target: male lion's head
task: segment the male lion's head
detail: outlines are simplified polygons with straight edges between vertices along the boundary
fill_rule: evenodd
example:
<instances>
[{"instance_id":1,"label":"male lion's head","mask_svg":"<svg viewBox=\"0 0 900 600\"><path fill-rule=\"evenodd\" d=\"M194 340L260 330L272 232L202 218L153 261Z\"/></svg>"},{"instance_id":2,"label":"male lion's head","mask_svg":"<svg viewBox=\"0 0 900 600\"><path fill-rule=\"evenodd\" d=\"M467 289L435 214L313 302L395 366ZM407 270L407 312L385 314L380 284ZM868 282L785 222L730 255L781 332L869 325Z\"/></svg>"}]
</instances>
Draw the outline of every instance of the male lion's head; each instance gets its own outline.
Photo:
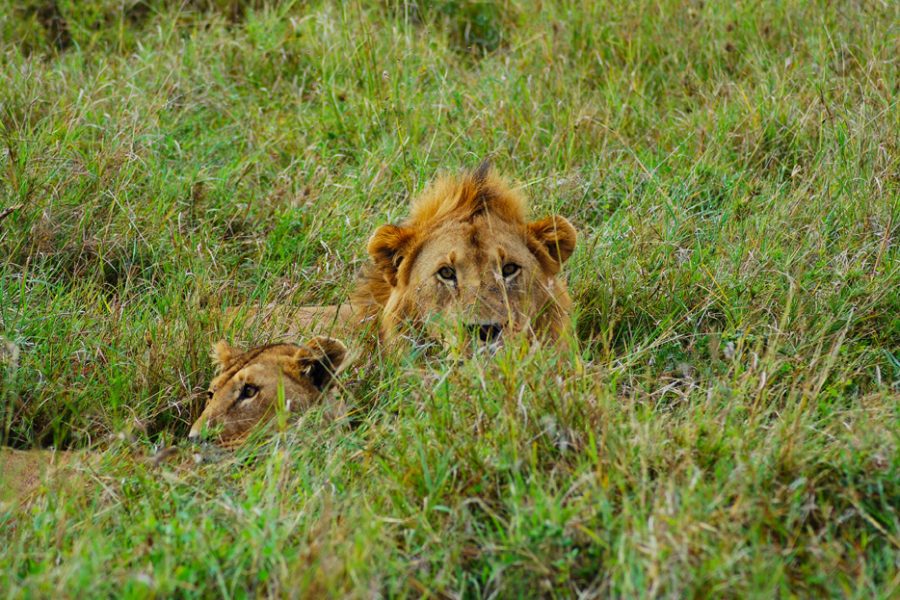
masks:
<instances>
[{"instance_id":1,"label":"male lion's head","mask_svg":"<svg viewBox=\"0 0 900 600\"><path fill-rule=\"evenodd\" d=\"M203 412L193 425L188 437L193 440L202 440L208 432L216 432L216 441L227 447L241 443L255 426L271 417L279 400L279 390L283 390L284 408L295 411L307 408L316 401L346 356L346 347L336 339L317 336L304 345L278 344L260 347L242 352L221 341L213 346L213 357L217 365L217 374L210 384L207 403Z\"/></svg>"},{"instance_id":2,"label":"male lion's head","mask_svg":"<svg viewBox=\"0 0 900 600\"><path fill-rule=\"evenodd\" d=\"M461 176L440 178L413 201L409 219L398 225L385 225L377 229L368 244L369 261L354 296L354 302L379 312L381 335L387 341L405 336L436 338L445 342L459 339L459 334L485 342L498 342L515 332L525 331L556 338L568 322L571 302L560 273L563 264L573 252L577 233L569 221L559 215L528 222L525 197L492 172L487 162L473 172Z\"/></svg>"}]
</instances>

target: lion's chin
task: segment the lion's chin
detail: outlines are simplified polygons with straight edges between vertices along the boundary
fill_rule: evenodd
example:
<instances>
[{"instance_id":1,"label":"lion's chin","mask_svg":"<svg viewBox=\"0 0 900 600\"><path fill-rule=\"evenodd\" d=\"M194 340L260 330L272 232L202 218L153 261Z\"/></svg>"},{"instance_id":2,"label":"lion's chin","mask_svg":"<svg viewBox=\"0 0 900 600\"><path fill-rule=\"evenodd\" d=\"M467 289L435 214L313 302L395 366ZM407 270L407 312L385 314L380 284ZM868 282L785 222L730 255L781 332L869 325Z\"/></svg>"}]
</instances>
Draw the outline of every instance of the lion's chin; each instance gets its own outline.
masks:
<instances>
[{"instance_id":1,"label":"lion's chin","mask_svg":"<svg viewBox=\"0 0 900 600\"><path fill-rule=\"evenodd\" d=\"M530 346L540 338L527 322L506 321L487 340L479 335L478 331L471 328L439 323L418 323L409 320L400 328L395 329L383 338L389 347L401 352L411 352L426 359L441 359L448 358L461 360L493 357L504 348L517 347L520 342Z\"/></svg>"},{"instance_id":2,"label":"lion's chin","mask_svg":"<svg viewBox=\"0 0 900 600\"><path fill-rule=\"evenodd\" d=\"M438 332L433 332L414 336L406 335L402 337L416 353L428 358L436 358L447 357L459 359L480 358L478 357L488 358L494 356L505 344L505 335L501 334L489 341L484 341L468 336L460 336Z\"/></svg>"}]
</instances>

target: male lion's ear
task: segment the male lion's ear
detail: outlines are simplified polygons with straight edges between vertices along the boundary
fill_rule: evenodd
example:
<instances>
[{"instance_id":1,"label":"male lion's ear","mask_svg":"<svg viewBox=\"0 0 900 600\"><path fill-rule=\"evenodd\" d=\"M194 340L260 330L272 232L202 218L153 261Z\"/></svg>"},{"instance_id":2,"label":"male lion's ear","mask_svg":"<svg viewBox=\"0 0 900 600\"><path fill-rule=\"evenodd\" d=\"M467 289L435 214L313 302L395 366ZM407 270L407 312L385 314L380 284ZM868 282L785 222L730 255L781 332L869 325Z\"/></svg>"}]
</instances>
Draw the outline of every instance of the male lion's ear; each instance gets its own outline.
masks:
<instances>
[{"instance_id":1,"label":"male lion's ear","mask_svg":"<svg viewBox=\"0 0 900 600\"><path fill-rule=\"evenodd\" d=\"M292 367L297 369L298 374L308 377L316 388L323 389L331 380L337 370L345 360L347 353L347 347L341 342L333 338L319 336L313 338L297 351L291 359Z\"/></svg>"},{"instance_id":2,"label":"male lion's ear","mask_svg":"<svg viewBox=\"0 0 900 600\"><path fill-rule=\"evenodd\" d=\"M238 352L224 340L221 340L213 344L211 355L216 364L217 370L220 372L224 370Z\"/></svg>"},{"instance_id":3,"label":"male lion's ear","mask_svg":"<svg viewBox=\"0 0 900 600\"><path fill-rule=\"evenodd\" d=\"M577 233L574 227L568 220L561 216L555 215L528 224L529 231L547 252L558 268L570 257L575 248Z\"/></svg>"},{"instance_id":4,"label":"male lion's ear","mask_svg":"<svg viewBox=\"0 0 900 600\"><path fill-rule=\"evenodd\" d=\"M378 228L369 241L367 250L375 265L384 276L386 281L394 287L397 283L397 271L404 257L404 253L415 232L409 228L388 224Z\"/></svg>"}]
</instances>

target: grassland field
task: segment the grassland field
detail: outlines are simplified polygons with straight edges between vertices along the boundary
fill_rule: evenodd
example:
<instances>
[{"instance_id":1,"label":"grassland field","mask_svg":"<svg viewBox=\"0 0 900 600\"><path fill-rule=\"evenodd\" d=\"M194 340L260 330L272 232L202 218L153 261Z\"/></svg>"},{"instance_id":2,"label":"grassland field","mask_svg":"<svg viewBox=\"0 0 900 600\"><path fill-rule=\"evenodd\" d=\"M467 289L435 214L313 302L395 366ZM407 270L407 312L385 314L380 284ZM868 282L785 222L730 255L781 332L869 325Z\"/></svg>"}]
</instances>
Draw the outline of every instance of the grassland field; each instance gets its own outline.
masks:
<instances>
[{"instance_id":1,"label":"grassland field","mask_svg":"<svg viewBox=\"0 0 900 600\"><path fill-rule=\"evenodd\" d=\"M900 3L876 0L839 1L429 2L267 2L228 0L0 0L0 444L21 449L88 449L99 454L74 485L43 484L27 504L0 503L0 595L7 597L806 597L897 598L900 585ZM581 233L565 273L576 305L577 348L559 352L512 344L488 361L423 360L412 353L361 353L323 404L287 424L278 421L239 450L189 469L135 459L180 442L202 407L212 370L209 345L221 337L247 347L275 336L249 319L225 327L215 315L221 307L335 303L347 298L374 227L403 218L410 199L439 172L472 168L487 155L531 197L534 215L563 213Z\"/></svg>"}]
</instances>

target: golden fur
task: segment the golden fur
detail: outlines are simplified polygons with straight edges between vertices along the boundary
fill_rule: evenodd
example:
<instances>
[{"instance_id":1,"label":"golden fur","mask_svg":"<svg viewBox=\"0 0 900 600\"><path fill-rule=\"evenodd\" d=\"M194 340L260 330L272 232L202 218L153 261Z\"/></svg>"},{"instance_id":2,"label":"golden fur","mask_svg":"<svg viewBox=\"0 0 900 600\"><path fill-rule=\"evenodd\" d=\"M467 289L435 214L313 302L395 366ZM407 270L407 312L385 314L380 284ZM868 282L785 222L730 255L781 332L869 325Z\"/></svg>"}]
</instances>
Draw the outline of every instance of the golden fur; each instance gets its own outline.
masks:
<instances>
[{"instance_id":1,"label":"golden fur","mask_svg":"<svg viewBox=\"0 0 900 600\"><path fill-rule=\"evenodd\" d=\"M313 336L325 336L343 339L365 331L374 317L366 318L348 304L313 306L298 306L282 303L271 303L260 306L250 306L228 307L220 310L225 328L259 335L268 341L275 342Z\"/></svg>"},{"instance_id":2,"label":"golden fur","mask_svg":"<svg viewBox=\"0 0 900 600\"><path fill-rule=\"evenodd\" d=\"M276 344L255 348L242 353L221 340L213 347L213 356L219 370L209 386L209 398L203 412L193 425L189 435L190 439L202 439L208 431L216 431L216 441L225 446L241 444L257 424L267 420L273 415L279 398L279 389L283 390L285 408L292 411L304 410L317 401L322 392L346 357L346 347L339 341L326 337L315 337L304 345Z\"/></svg>"},{"instance_id":3,"label":"golden fur","mask_svg":"<svg viewBox=\"0 0 900 600\"><path fill-rule=\"evenodd\" d=\"M577 235L573 226L561 215L528 222L526 198L484 164L471 174L441 177L413 201L409 218L398 225L384 225L375 232L367 245L370 261L363 270L350 303L358 314L378 318L381 337L387 341L420 333L443 340L458 339L457 333L474 334L484 341L495 341L520 330L556 340L568 325L571 303L564 280L559 276L563 264L574 250Z\"/></svg>"},{"instance_id":4,"label":"golden fur","mask_svg":"<svg viewBox=\"0 0 900 600\"><path fill-rule=\"evenodd\" d=\"M72 473L66 470L79 454L74 452L46 450L17 450L10 448L0 448L0 510L5 503L12 505L27 501L43 482L53 485L70 482Z\"/></svg>"}]
</instances>

